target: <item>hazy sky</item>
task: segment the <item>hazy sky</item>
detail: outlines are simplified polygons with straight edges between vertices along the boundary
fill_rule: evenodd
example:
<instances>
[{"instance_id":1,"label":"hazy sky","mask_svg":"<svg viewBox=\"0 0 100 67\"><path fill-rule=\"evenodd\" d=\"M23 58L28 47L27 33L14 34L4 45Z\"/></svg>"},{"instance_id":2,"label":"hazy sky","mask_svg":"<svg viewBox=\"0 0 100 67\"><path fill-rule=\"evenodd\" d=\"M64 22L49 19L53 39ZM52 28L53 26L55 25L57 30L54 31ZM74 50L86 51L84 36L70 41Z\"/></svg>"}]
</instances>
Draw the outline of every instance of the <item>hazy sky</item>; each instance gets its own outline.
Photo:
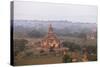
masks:
<instances>
[{"instance_id":1,"label":"hazy sky","mask_svg":"<svg viewBox=\"0 0 100 67\"><path fill-rule=\"evenodd\" d=\"M67 20L77 22L97 22L97 7L95 6L78 5L66 4L62 4L46 3L37 2L25 1L17 1L15 2L14 3L14 17L15 21L16 19L31 20Z\"/></svg>"}]
</instances>

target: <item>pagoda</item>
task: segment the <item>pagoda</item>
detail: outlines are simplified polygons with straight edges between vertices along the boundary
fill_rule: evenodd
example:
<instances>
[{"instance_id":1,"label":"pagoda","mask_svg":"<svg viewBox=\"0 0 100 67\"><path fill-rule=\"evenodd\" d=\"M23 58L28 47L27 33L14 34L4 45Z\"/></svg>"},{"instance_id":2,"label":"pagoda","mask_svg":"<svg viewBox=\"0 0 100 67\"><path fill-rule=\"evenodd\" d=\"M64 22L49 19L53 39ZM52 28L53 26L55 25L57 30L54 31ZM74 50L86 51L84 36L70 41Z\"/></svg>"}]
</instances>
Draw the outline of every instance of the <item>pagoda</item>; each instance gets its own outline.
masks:
<instances>
[{"instance_id":1,"label":"pagoda","mask_svg":"<svg viewBox=\"0 0 100 67\"><path fill-rule=\"evenodd\" d=\"M52 25L50 23L48 27L48 32L46 36L42 39L41 43L41 47L44 48L54 48L52 49L56 48L60 48L60 41L57 36L53 31Z\"/></svg>"}]
</instances>

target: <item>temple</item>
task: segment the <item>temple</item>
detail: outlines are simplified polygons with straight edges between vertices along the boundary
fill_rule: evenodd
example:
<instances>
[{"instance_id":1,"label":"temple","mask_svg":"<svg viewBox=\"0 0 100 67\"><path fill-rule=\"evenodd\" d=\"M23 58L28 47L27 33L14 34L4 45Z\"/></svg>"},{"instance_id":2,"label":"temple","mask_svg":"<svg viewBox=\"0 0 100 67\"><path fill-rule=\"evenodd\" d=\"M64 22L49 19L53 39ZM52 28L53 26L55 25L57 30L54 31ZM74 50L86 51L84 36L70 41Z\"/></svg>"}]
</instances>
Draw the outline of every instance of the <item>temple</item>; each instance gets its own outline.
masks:
<instances>
[{"instance_id":1,"label":"temple","mask_svg":"<svg viewBox=\"0 0 100 67\"><path fill-rule=\"evenodd\" d=\"M41 43L41 47L46 48L60 48L60 41L57 37L55 33L54 34L53 29L51 23L48 28L48 32L46 36L42 39Z\"/></svg>"}]
</instances>

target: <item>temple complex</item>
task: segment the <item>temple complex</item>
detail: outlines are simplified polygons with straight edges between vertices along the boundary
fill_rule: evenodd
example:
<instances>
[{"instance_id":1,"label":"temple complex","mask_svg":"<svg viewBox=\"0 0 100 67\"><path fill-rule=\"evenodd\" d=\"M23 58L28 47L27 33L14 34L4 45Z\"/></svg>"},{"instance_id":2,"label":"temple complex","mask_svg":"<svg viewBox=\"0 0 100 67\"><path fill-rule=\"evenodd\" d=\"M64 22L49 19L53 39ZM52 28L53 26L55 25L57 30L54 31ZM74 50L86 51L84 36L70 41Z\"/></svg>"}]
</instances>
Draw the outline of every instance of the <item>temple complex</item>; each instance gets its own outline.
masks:
<instances>
[{"instance_id":1,"label":"temple complex","mask_svg":"<svg viewBox=\"0 0 100 67\"><path fill-rule=\"evenodd\" d=\"M51 24L50 24L48 28L48 32L46 36L42 39L41 43L41 47L44 48L60 48L61 46L60 45L60 41L57 36L54 32Z\"/></svg>"}]
</instances>

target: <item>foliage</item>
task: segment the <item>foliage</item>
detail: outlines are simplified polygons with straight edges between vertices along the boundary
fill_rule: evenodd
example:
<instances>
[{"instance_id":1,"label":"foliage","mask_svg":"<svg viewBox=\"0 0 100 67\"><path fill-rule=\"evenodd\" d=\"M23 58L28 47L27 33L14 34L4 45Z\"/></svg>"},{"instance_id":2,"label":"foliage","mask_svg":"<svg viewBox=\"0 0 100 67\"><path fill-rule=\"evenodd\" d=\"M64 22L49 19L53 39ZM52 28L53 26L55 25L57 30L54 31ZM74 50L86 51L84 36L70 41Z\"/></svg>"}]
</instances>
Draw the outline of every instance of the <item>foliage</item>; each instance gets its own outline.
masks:
<instances>
[{"instance_id":1,"label":"foliage","mask_svg":"<svg viewBox=\"0 0 100 67\"><path fill-rule=\"evenodd\" d=\"M29 43L28 42L27 40L23 39L14 39L14 52L16 56L19 52L24 51L25 47L25 44Z\"/></svg>"},{"instance_id":2,"label":"foliage","mask_svg":"<svg viewBox=\"0 0 100 67\"><path fill-rule=\"evenodd\" d=\"M66 54L66 55L63 56L63 62L66 63L71 62L71 60L70 56Z\"/></svg>"},{"instance_id":3,"label":"foliage","mask_svg":"<svg viewBox=\"0 0 100 67\"><path fill-rule=\"evenodd\" d=\"M81 49L80 46L74 43L66 41L65 41L62 43L64 47L68 47L72 52L74 49L80 50Z\"/></svg>"},{"instance_id":4,"label":"foliage","mask_svg":"<svg viewBox=\"0 0 100 67\"><path fill-rule=\"evenodd\" d=\"M41 37L45 34L44 33L35 29L33 30L32 31L28 33L29 37L37 37L35 38L40 37Z\"/></svg>"}]
</instances>

